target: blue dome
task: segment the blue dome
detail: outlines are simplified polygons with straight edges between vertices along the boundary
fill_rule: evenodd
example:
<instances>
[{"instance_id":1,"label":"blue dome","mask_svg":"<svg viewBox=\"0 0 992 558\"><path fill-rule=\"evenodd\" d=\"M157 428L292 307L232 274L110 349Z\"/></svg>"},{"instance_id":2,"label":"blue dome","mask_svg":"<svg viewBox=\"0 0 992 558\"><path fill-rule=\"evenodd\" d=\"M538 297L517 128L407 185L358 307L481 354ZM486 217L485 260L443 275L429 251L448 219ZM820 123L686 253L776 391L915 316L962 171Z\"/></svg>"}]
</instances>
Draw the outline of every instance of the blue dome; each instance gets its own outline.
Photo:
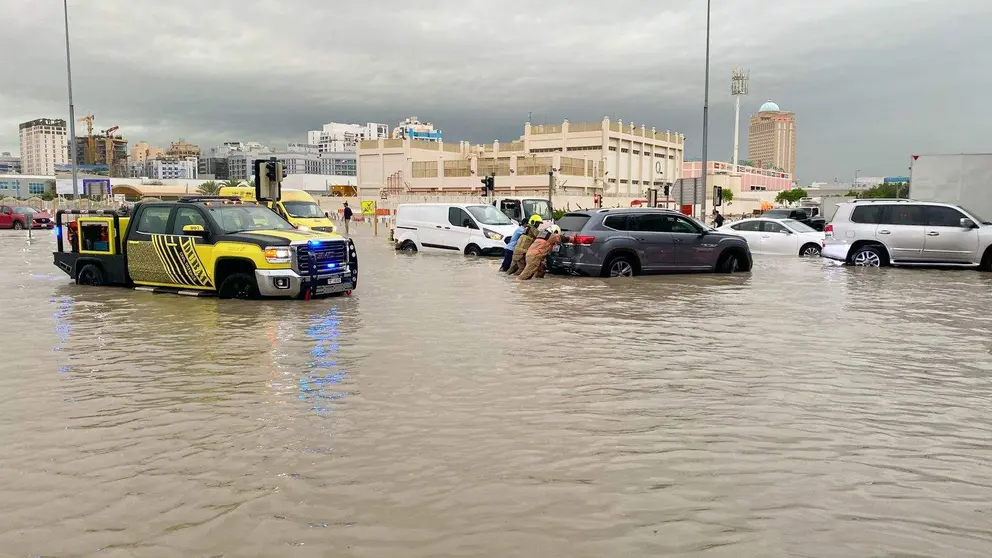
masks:
<instances>
[{"instance_id":1,"label":"blue dome","mask_svg":"<svg viewBox=\"0 0 992 558\"><path fill-rule=\"evenodd\" d=\"M781 110L778 105L769 99L767 102L760 106L759 112L777 112Z\"/></svg>"}]
</instances>

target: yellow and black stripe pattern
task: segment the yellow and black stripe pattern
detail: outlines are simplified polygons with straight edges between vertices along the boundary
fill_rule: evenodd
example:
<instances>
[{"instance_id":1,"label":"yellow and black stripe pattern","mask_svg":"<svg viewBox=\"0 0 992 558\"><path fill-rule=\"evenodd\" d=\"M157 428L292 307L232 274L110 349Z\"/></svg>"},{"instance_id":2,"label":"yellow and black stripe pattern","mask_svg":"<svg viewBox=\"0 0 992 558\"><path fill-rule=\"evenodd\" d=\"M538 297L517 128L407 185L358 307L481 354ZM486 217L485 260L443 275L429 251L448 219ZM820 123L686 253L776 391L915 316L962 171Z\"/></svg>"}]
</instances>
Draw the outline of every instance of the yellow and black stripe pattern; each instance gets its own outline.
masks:
<instances>
[{"instance_id":1,"label":"yellow and black stripe pattern","mask_svg":"<svg viewBox=\"0 0 992 558\"><path fill-rule=\"evenodd\" d=\"M152 241L155 251L165 268L173 284L200 287L207 287L212 288L213 284L205 267L197 254L195 241L194 237L175 235L152 235Z\"/></svg>"}]
</instances>

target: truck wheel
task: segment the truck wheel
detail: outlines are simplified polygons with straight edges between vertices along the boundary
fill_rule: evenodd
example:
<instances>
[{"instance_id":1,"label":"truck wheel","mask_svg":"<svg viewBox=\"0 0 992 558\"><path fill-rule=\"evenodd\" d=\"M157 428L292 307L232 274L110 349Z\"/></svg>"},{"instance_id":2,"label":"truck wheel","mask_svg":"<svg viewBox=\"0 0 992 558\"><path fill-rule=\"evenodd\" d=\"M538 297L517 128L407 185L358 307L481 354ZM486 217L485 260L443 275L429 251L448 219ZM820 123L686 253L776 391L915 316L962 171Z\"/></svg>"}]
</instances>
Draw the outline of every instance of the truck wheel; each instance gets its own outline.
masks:
<instances>
[{"instance_id":1,"label":"truck wheel","mask_svg":"<svg viewBox=\"0 0 992 558\"><path fill-rule=\"evenodd\" d=\"M240 272L238 273L233 273L223 280L218 291L218 297L224 299L241 299L246 300L259 298L260 296L256 280L253 274Z\"/></svg>"},{"instance_id":2,"label":"truck wheel","mask_svg":"<svg viewBox=\"0 0 992 558\"><path fill-rule=\"evenodd\" d=\"M482 255L482 252L480 248L474 244L470 244L465 250L465 255L470 256L477 257Z\"/></svg>"},{"instance_id":3,"label":"truck wheel","mask_svg":"<svg viewBox=\"0 0 992 558\"><path fill-rule=\"evenodd\" d=\"M412 241L407 240L403 242L400 246L400 250L409 253L413 253L417 252L416 244Z\"/></svg>"},{"instance_id":4,"label":"truck wheel","mask_svg":"<svg viewBox=\"0 0 992 558\"><path fill-rule=\"evenodd\" d=\"M94 264L86 264L81 268L77 274L76 281L77 285L96 286L103 286L105 283L104 275L102 269L98 266Z\"/></svg>"},{"instance_id":5,"label":"truck wheel","mask_svg":"<svg viewBox=\"0 0 992 558\"><path fill-rule=\"evenodd\" d=\"M14 221L12 227L12 228L16 230L20 230L24 228L24 225L19 221Z\"/></svg>"}]
</instances>

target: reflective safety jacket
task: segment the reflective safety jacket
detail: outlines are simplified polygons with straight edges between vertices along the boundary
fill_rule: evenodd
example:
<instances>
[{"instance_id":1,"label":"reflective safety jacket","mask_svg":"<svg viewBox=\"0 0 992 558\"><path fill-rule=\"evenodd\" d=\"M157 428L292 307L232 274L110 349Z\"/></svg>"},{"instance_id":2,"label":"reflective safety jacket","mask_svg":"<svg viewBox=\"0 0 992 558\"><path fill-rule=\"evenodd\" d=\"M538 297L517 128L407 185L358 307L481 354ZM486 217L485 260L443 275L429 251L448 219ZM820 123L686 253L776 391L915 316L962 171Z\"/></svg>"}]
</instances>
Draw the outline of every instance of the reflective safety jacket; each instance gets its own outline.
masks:
<instances>
[{"instance_id":1,"label":"reflective safety jacket","mask_svg":"<svg viewBox=\"0 0 992 558\"><path fill-rule=\"evenodd\" d=\"M532 256L539 256L543 258L547 256L552 250L553 246L561 242L561 235L557 234L549 235L546 234L534 241L527 251L528 258Z\"/></svg>"}]
</instances>

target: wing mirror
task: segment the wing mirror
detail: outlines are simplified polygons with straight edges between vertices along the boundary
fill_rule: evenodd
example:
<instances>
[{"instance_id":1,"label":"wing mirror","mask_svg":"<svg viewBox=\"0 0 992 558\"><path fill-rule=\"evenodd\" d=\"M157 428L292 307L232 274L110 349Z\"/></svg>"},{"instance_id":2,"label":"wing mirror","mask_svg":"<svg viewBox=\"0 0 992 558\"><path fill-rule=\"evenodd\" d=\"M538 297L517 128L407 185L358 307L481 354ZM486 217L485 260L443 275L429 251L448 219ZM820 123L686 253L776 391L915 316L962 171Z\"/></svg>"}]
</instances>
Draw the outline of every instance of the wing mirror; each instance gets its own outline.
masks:
<instances>
[{"instance_id":1,"label":"wing mirror","mask_svg":"<svg viewBox=\"0 0 992 558\"><path fill-rule=\"evenodd\" d=\"M790 235L794 233L790 230L788 229L784 229L780 232L783 234Z\"/></svg>"},{"instance_id":2,"label":"wing mirror","mask_svg":"<svg viewBox=\"0 0 992 558\"><path fill-rule=\"evenodd\" d=\"M976 227L975 223L970 219L966 218L961 218L959 222L960 226L963 228L971 229Z\"/></svg>"},{"instance_id":3,"label":"wing mirror","mask_svg":"<svg viewBox=\"0 0 992 558\"><path fill-rule=\"evenodd\" d=\"M201 238L205 238L207 236L207 232L202 225L185 225L182 230L183 234L187 236L192 236Z\"/></svg>"}]
</instances>

